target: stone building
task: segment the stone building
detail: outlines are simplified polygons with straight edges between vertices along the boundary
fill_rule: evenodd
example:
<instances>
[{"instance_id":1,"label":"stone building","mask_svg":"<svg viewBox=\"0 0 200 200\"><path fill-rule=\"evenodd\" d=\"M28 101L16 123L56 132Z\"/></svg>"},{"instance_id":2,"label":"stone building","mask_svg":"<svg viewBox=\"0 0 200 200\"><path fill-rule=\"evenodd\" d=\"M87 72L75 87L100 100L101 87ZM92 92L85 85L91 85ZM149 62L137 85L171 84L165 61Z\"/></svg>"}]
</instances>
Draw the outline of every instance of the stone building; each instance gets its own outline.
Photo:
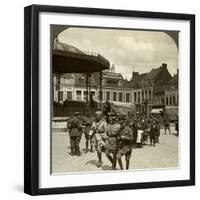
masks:
<instances>
[{"instance_id":1,"label":"stone building","mask_svg":"<svg viewBox=\"0 0 200 200\"><path fill-rule=\"evenodd\" d=\"M104 70L102 73L102 100L103 102L110 101L108 102L131 104L132 102L132 95L133 97L132 88L130 82L124 79L121 73L119 73L115 72L115 66L113 65L110 70ZM75 73L77 74L65 74L61 75L60 79L60 83L58 83L58 80L55 74L54 77L54 101L62 103L67 100L80 101L86 101L86 94L87 92L85 86L86 81L86 77L85 74L81 74ZM99 101L100 90L99 83L100 79L99 78L99 73L94 73L89 77L90 81L89 90L90 95L89 95L91 99L97 102ZM58 90L57 85L60 84L60 90Z\"/></svg>"},{"instance_id":2,"label":"stone building","mask_svg":"<svg viewBox=\"0 0 200 200\"><path fill-rule=\"evenodd\" d=\"M170 115L171 120L177 120L178 113L179 99L178 85L179 75L178 71L177 69L177 74L175 74L171 80L170 80L166 86L165 91L165 112L169 115Z\"/></svg>"},{"instance_id":3,"label":"stone building","mask_svg":"<svg viewBox=\"0 0 200 200\"><path fill-rule=\"evenodd\" d=\"M167 68L167 64L163 63L160 67L152 69L151 71L146 73L140 74L137 72L133 71L131 80L129 81L124 78L121 73L117 73L115 70L115 66L110 67L110 69L104 70L100 73L96 72L92 73L60 73L62 74L56 73L53 74L53 96L54 102L61 103L61 104L67 101L92 102L100 102L98 101L104 102L108 101L112 103L118 104L129 105L134 105L136 109L136 112L143 112L147 113L154 112L157 110L162 111L169 107L178 106L178 73L172 78ZM57 42L56 45L57 48L72 52L78 53L82 55L80 50L70 45Z\"/></svg>"},{"instance_id":4,"label":"stone building","mask_svg":"<svg viewBox=\"0 0 200 200\"><path fill-rule=\"evenodd\" d=\"M165 107L165 92L166 86L168 83L172 78L167 68L167 64L163 63L159 68L156 68L152 69L149 73L141 74L137 73L139 72L133 72L132 79L131 78L133 88L134 98L134 103L136 103L137 111L140 112L144 112L148 113L156 111L156 109L163 110Z\"/></svg>"}]
</instances>

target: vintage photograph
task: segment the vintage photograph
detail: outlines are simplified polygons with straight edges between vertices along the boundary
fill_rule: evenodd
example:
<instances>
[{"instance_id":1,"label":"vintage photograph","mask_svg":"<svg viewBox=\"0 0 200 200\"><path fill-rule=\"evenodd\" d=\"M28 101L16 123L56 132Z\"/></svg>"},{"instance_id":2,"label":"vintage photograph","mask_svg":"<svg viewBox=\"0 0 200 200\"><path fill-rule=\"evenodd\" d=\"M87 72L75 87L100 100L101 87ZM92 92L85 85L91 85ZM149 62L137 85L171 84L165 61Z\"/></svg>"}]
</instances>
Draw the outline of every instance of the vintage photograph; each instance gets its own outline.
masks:
<instances>
[{"instance_id":1,"label":"vintage photograph","mask_svg":"<svg viewBox=\"0 0 200 200\"><path fill-rule=\"evenodd\" d=\"M76 27L64 25L50 25L51 45L51 128L51 174L57 174L103 172L126 170L151 170L175 168L179 167L179 91L178 83L179 79L179 31L173 31L138 30L130 29L89 27Z\"/></svg>"}]
</instances>

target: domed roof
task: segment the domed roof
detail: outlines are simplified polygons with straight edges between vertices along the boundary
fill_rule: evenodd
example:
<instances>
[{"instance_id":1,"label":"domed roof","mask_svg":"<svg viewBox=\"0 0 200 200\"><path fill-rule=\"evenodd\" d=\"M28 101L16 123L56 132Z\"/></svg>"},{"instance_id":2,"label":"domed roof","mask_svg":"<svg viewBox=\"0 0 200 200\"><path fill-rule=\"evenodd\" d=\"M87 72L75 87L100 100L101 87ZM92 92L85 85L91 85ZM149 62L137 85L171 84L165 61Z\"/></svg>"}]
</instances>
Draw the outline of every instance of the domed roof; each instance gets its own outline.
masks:
<instances>
[{"instance_id":1,"label":"domed roof","mask_svg":"<svg viewBox=\"0 0 200 200\"><path fill-rule=\"evenodd\" d=\"M65 43L60 42L57 38L54 40L53 51L53 72L62 73L90 73L97 72L102 70L109 69L110 64L109 61L99 54L95 54L88 52L84 52L73 46Z\"/></svg>"},{"instance_id":2,"label":"domed roof","mask_svg":"<svg viewBox=\"0 0 200 200\"><path fill-rule=\"evenodd\" d=\"M58 42L60 41L55 40L54 45L54 49L60 50L67 51L75 53L81 53L79 54L84 53L82 51L75 47L71 45L64 43Z\"/></svg>"}]
</instances>

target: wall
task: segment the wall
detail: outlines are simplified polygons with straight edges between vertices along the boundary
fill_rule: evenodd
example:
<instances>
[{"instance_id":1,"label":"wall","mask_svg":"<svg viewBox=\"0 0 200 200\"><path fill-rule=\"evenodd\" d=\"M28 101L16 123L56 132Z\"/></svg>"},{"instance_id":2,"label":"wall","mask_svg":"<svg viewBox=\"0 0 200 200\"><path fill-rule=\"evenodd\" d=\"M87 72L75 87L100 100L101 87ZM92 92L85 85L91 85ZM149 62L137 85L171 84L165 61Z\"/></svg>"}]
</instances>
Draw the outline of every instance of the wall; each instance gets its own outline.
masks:
<instances>
[{"instance_id":1,"label":"wall","mask_svg":"<svg viewBox=\"0 0 200 200\"><path fill-rule=\"evenodd\" d=\"M1 1L0 23L1 27L0 33L1 43L0 52L1 50L0 85L1 96L0 101L0 117L1 127L0 131L1 135L0 144L0 159L1 157L0 166L0 199L12 199L19 200L32 199L33 197L23 194L23 7L30 4L50 4L59 5L101 7L108 8L140 10L187 13L196 13L196 19L199 25L200 12L200 7L197 0L184 1L172 0L163 1L157 0L142 0L138 1L126 0L121 1L111 0L87 0L83 1L77 0L54 0L48 1L42 0L26 1L20 0L16 1L12 0ZM197 182L197 186L193 187L183 187L143 190L108 192L84 194L81 194L35 197L39 200L48 198L49 199L85 199L90 200L97 199L138 199L160 199L164 200L175 199L179 199L183 200L187 199L198 199L197 197L200 192L200 144L200 137L198 132L200 131L200 123L198 123L200 119L200 104L198 103L196 115L197 117L197 132L196 140L198 145L196 149L197 153ZM196 91L198 91L196 99L200 103L200 78L198 78ZM196 40L196 44L200 44L199 37L200 33L200 29L198 24L196 34L198 37ZM200 65L199 57L196 58L196 66ZM196 55L200 54L200 46L198 45ZM200 67L197 67L196 74L200 75Z\"/></svg>"}]
</instances>

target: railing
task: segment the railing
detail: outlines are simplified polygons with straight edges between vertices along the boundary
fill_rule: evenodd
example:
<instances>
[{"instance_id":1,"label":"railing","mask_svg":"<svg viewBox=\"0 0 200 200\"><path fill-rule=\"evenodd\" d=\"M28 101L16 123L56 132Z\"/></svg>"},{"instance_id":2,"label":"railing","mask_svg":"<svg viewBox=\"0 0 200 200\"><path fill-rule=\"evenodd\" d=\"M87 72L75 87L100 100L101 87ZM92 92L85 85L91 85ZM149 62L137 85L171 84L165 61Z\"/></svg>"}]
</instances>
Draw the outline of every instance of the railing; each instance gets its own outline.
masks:
<instances>
[{"instance_id":1,"label":"railing","mask_svg":"<svg viewBox=\"0 0 200 200\"><path fill-rule=\"evenodd\" d=\"M74 49L63 50L57 49L53 49L56 51L64 52L73 54L77 55L81 57L89 56L102 64L107 66L108 68L110 65L110 64L108 60L104 57L98 53L96 52L86 51L82 51Z\"/></svg>"}]
</instances>

